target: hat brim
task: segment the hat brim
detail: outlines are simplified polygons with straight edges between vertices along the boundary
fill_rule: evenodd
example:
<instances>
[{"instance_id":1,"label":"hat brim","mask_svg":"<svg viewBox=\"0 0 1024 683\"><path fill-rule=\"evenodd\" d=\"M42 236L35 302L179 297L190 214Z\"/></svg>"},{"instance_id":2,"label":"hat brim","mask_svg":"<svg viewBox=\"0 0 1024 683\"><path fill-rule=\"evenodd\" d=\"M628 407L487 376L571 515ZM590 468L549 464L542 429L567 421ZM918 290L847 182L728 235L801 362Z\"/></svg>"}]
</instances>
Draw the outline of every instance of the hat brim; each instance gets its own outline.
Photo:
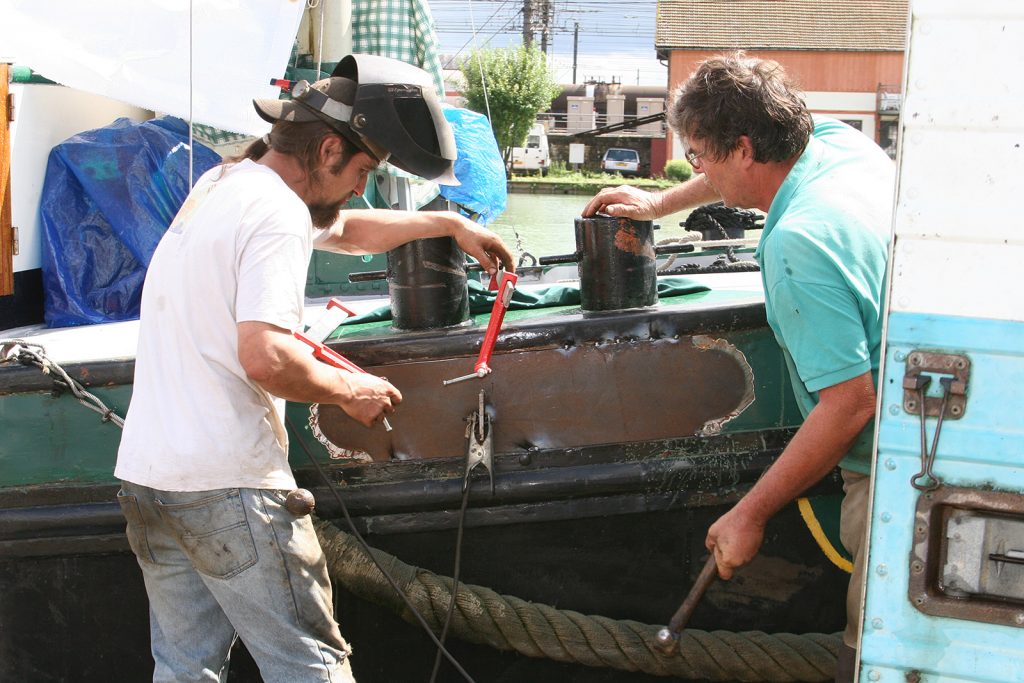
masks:
<instances>
[{"instance_id":1,"label":"hat brim","mask_svg":"<svg viewBox=\"0 0 1024 683\"><path fill-rule=\"evenodd\" d=\"M318 117L310 111L291 100L276 99L254 99L252 101L257 114L264 120L272 124L278 121L303 122L318 121Z\"/></svg>"}]
</instances>

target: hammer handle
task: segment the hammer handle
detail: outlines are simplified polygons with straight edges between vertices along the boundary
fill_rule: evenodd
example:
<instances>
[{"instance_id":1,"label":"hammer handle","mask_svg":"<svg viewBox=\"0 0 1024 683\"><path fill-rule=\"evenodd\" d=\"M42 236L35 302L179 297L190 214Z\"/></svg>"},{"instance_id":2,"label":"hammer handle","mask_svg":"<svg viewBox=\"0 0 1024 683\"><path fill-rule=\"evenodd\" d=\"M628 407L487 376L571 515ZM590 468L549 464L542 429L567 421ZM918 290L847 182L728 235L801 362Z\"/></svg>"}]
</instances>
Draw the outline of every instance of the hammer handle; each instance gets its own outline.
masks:
<instances>
[{"instance_id":1,"label":"hammer handle","mask_svg":"<svg viewBox=\"0 0 1024 683\"><path fill-rule=\"evenodd\" d=\"M669 630L676 636L684 630L695 608L708 588L717 576L717 565L713 551L701 571L686 598L669 622Z\"/></svg>"}]
</instances>

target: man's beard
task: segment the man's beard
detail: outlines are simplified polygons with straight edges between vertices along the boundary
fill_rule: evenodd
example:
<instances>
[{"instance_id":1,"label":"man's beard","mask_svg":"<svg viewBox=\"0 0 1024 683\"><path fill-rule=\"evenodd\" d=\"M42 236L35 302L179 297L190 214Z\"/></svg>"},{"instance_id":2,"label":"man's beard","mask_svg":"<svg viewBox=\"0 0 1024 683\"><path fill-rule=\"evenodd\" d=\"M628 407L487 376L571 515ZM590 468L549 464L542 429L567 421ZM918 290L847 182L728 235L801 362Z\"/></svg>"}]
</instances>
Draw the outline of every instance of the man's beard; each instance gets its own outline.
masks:
<instances>
[{"instance_id":1,"label":"man's beard","mask_svg":"<svg viewBox=\"0 0 1024 683\"><path fill-rule=\"evenodd\" d=\"M326 203L319 203L307 205L309 210L314 227L321 229L325 229L330 227L338 220L341 208L346 204L351 197L351 193L349 196L338 202Z\"/></svg>"},{"instance_id":2,"label":"man's beard","mask_svg":"<svg viewBox=\"0 0 1024 683\"><path fill-rule=\"evenodd\" d=\"M322 202L307 204L314 227L321 229L326 229L333 225L338 220L341 208L347 203L354 193L350 192L345 197L338 201L328 203ZM317 188L322 187L324 175L335 176L341 172L342 166L331 168L319 168L313 172L312 177L313 186Z\"/></svg>"}]
</instances>

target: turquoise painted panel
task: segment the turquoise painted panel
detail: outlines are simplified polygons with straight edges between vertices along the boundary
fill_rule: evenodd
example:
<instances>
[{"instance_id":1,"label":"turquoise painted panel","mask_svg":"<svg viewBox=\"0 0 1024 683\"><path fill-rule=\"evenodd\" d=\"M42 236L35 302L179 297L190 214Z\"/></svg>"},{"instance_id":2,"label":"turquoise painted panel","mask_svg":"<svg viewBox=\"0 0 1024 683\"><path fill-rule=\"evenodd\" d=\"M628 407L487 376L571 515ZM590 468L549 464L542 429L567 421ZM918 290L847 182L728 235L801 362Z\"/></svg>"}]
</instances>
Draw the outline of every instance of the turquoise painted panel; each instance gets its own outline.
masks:
<instances>
[{"instance_id":1,"label":"turquoise painted panel","mask_svg":"<svg viewBox=\"0 0 1024 683\"><path fill-rule=\"evenodd\" d=\"M48 391L0 396L0 487L21 486L46 483L87 483L114 482L113 472L121 431L115 424L102 422L99 415L83 406L68 392L54 396ZM126 412L131 393L131 386L118 386L103 389L91 388L93 393L123 417Z\"/></svg>"},{"instance_id":2,"label":"turquoise painted panel","mask_svg":"<svg viewBox=\"0 0 1024 683\"><path fill-rule=\"evenodd\" d=\"M907 671L918 670L926 681L1024 681L1024 629L923 614L912 605L908 595L916 506L920 493L909 485L910 480L920 469L920 418L902 411L902 382L907 354L915 350L966 354L972 363L964 418L944 421L934 467L935 474L949 485L1024 493L1024 391L1024 323L893 312L889 319L872 518L860 680L905 683ZM927 429L930 444L937 419L928 418Z\"/></svg>"}]
</instances>

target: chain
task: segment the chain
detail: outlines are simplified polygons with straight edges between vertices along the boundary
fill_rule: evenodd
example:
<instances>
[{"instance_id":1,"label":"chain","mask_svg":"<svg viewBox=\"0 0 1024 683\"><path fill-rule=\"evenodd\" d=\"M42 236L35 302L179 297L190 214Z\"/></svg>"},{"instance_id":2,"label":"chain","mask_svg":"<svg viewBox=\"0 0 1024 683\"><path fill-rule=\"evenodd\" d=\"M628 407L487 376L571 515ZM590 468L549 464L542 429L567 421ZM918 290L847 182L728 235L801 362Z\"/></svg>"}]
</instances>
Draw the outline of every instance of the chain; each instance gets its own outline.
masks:
<instances>
[{"instance_id":1,"label":"chain","mask_svg":"<svg viewBox=\"0 0 1024 683\"><path fill-rule=\"evenodd\" d=\"M44 374L51 377L58 388L69 390L82 405L100 415L102 422L110 422L122 429L125 421L98 397L90 392L79 382L71 377L60 365L49 359L43 346L20 339L2 339L0 343L0 363L15 362L36 367Z\"/></svg>"}]
</instances>

